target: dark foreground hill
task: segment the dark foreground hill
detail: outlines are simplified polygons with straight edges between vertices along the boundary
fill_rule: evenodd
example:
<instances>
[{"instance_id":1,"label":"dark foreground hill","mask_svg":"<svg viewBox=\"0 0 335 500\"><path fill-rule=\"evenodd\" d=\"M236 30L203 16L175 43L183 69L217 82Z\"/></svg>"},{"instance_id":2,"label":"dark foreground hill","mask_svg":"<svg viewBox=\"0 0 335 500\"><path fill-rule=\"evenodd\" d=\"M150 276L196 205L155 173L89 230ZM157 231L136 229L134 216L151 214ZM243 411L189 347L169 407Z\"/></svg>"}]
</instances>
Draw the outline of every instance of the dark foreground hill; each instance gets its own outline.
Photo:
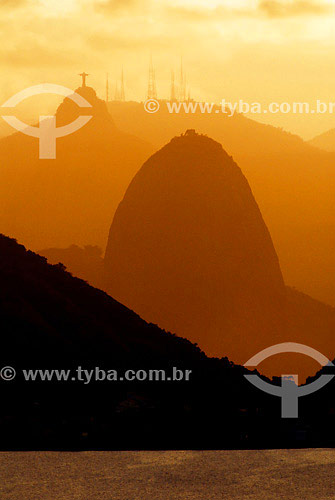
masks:
<instances>
[{"instance_id":1,"label":"dark foreground hill","mask_svg":"<svg viewBox=\"0 0 335 500\"><path fill-rule=\"evenodd\" d=\"M199 431L199 436L193 436L190 430L195 424L188 420L194 414L197 422L201 419L214 398L214 393L227 392L215 404L215 408L225 408L230 399L226 415L228 420L237 412L241 395L246 394L242 406L249 404L254 407L254 402L250 399L253 391L242 377L243 369L234 366L227 360L208 360L198 347L185 340L145 322L139 316L111 298L105 293L72 276L60 265L49 265L44 258L26 250L13 240L0 235L0 305L1 339L0 367L14 367L17 374L15 381L0 380L1 401L0 428L0 447L83 447L88 446L111 447L124 447L195 446L199 439L205 444L214 440L207 432ZM21 369L71 369L72 376L79 365L84 369L127 370L165 370L171 375L173 366L194 371L194 378L188 382L155 381L151 382L93 381L89 384L71 379L67 382L25 382ZM239 440L239 431L237 427L234 439ZM181 441L182 430L186 433ZM226 433L227 444L230 438Z\"/></svg>"},{"instance_id":2,"label":"dark foreground hill","mask_svg":"<svg viewBox=\"0 0 335 500\"><path fill-rule=\"evenodd\" d=\"M0 235L0 305L1 339L0 367L11 366L16 369L16 380L0 380L1 409L0 414L0 449L114 449L258 447L307 445L330 446L334 443L334 427L327 417L331 407L319 402L317 418L324 418L321 427L310 407L303 409L299 421L285 422L280 419L280 401L253 388L243 377L244 369L229 362L227 358L210 360L194 345L143 321L135 314L104 293L73 277L60 266L49 266L44 258L27 251L13 240ZM122 374L126 368L135 370L164 369L171 375L173 368L193 370L189 381L144 381L131 382L98 380L85 385L82 381L25 381L22 369L70 369L73 376L78 365L85 369L118 369ZM1 370L2 377L9 373Z\"/></svg>"},{"instance_id":3,"label":"dark foreground hill","mask_svg":"<svg viewBox=\"0 0 335 500\"><path fill-rule=\"evenodd\" d=\"M50 362L97 359L112 363L119 362L139 363L156 362L168 359L182 360L184 356L188 360L199 360L205 357L201 351L187 340L177 337L143 321L139 316L116 301L105 293L72 276L61 264L52 266L43 258L19 245L13 240L0 235L0 279L1 335L2 341L1 358L9 363L23 363L27 366L50 366Z\"/></svg>"},{"instance_id":4,"label":"dark foreground hill","mask_svg":"<svg viewBox=\"0 0 335 500\"><path fill-rule=\"evenodd\" d=\"M93 286L100 289L103 289L104 283L104 262L102 249L97 246L86 246L82 248L76 245L72 245L67 248L52 248L42 249L38 251L38 254L46 258L50 264L55 264L62 263L71 274L86 281Z\"/></svg>"}]
</instances>

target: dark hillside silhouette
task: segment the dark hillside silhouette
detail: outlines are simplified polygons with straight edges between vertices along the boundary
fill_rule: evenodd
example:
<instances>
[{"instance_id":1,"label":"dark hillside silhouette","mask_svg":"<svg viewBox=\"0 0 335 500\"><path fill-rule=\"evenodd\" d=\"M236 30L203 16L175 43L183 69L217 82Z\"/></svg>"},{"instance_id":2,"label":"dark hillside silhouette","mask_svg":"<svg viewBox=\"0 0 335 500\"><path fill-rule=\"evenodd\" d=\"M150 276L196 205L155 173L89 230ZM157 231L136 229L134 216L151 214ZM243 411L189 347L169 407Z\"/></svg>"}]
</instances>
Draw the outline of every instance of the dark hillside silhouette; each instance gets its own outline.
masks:
<instances>
[{"instance_id":1,"label":"dark hillside silhouette","mask_svg":"<svg viewBox=\"0 0 335 500\"><path fill-rule=\"evenodd\" d=\"M102 249L96 246L86 246L82 248L76 245L71 245L70 247L62 249L60 248L51 248L40 250L38 254L47 258L48 262L51 264L55 264L62 263L71 274L86 281L93 286L103 289L105 283L104 278L104 262Z\"/></svg>"},{"instance_id":2,"label":"dark hillside silhouette","mask_svg":"<svg viewBox=\"0 0 335 500\"><path fill-rule=\"evenodd\" d=\"M78 360L99 358L112 362L126 359L130 362L137 360L143 361L165 359L168 352L173 360L175 355L181 359L185 353L195 359L201 359L200 350L187 341L165 332L153 325L149 325L136 314L125 307L103 292L66 272L63 264L53 265L48 264L45 258L25 249L14 240L0 234L1 330L2 340L1 359L18 364L22 362L50 366L50 361Z\"/></svg>"},{"instance_id":3,"label":"dark hillside silhouette","mask_svg":"<svg viewBox=\"0 0 335 500\"><path fill-rule=\"evenodd\" d=\"M288 422L280 418L280 400L254 389L244 378L245 369L230 362L227 358L209 359L193 344L144 321L137 315L107 295L66 272L63 266L47 264L46 260L19 245L13 240L0 235L0 311L1 343L0 366L13 366L18 374L14 382L0 380L1 398L0 423L0 450L49 449L178 449L290 447L295 446L333 446L335 437L331 412L334 405L330 385L325 398L322 390L312 399L300 404L300 419ZM96 367L108 369L171 370L172 366L193 370L190 382L146 382L124 383L96 381L86 385L78 382L28 382L23 379L21 369L73 369L79 366L87 370Z\"/></svg>"},{"instance_id":4,"label":"dark hillside silhouette","mask_svg":"<svg viewBox=\"0 0 335 500\"><path fill-rule=\"evenodd\" d=\"M229 362L227 358L210 360L193 344L144 321L137 315L101 291L70 275L62 265L49 265L46 259L26 250L14 240L0 234L0 305L1 343L0 366L13 366L18 374L14 382L6 382L1 379L0 449L83 448L135 448L217 446L229 446L233 443L239 443L246 426L244 415L240 414L239 407L247 407L254 414L257 406L267 405L267 398L260 394L253 397L254 391L242 375L247 371ZM89 385L69 381L60 383L24 381L20 369L73 369L79 366L83 368L170 370L173 366L192 370L194 376L190 382L139 382L131 383L93 382ZM220 435L211 429L214 420L221 427ZM250 425L254 428L255 438L260 439L258 427L251 420ZM270 400L268 412L270 421L273 410Z\"/></svg>"}]
</instances>

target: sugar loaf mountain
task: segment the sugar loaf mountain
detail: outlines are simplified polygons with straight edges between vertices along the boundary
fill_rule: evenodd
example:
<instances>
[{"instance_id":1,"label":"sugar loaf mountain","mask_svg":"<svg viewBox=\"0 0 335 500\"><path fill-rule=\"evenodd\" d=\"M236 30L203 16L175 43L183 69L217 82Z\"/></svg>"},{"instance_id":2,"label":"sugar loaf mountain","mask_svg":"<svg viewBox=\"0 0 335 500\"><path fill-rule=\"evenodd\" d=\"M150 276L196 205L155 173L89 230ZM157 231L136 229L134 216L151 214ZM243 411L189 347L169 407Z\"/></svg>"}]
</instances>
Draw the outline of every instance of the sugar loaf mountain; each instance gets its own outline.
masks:
<instances>
[{"instance_id":1,"label":"sugar loaf mountain","mask_svg":"<svg viewBox=\"0 0 335 500\"><path fill-rule=\"evenodd\" d=\"M333 278L335 263L335 240L333 236L335 224L334 194L335 190L335 132L331 131L308 143L296 135L291 134L280 128L261 123L242 114L236 113L231 117L222 113L221 107L217 106L212 113L202 113L198 107L197 112L184 112L182 103L180 113L169 113L166 104L162 101L160 111L155 114L149 114L145 112L141 103L127 102L109 102L109 109L117 126L151 143L157 151L172 138L192 128L218 141L233 157L247 178L270 232L279 257L283 274L286 282L327 303L335 305L335 282Z\"/></svg>"},{"instance_id":2,"label":"sugar loaf mountain","mask_svg":"<svg viewBox=\"0 0 335 500\"><path fill-rule=\"evenodd\" d=\"M242 363L262 349L280 342L301 342L317 349L330 357L334 356L335 346L334 334L335 310L292 289L285 287L277 255L268 230L246 179L237 165L220 144L189 129L187 133L175 138L150 158L135 176L117 210L111 227L105 260L106 288L111 295L147 320L196 342L207 354L217 356L227 355L233 362ZM272 359L268 366L268 373L275 373L286 366L283 361ZM302 373L312 374L309 360L302 362Z\"/></svg>"}]
</instances>

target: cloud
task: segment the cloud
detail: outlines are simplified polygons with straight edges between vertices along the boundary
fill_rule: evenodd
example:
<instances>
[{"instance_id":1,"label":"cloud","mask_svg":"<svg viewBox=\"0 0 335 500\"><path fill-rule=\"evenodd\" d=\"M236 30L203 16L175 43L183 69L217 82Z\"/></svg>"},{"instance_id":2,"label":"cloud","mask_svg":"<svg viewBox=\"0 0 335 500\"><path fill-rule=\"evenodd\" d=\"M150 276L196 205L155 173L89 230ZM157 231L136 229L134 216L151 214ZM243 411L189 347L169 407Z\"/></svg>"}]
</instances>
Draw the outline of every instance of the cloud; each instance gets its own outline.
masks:
<instances>
[{"instance_id":1,"label":"cloud","mask_svg":"<svg viewBox=\"0 0 335 500\"><path fill-rule=\"evenodd\" d=\"M214 21L218 19L226 18L260 18L264 17L271 18L284 18L300 16L322 15L331 13L333 8L330 4L323 3L315 0L295 0L291 1L275 0L259 0L258 4L255 8L241 7L232 7L219 6L215 8L193 7L187 7L175 6L167 7L167 12L171 15L184 21L195 22L210 20Z\"/></svg>"},{"instance_id":2,"label":"cloud","mask_svg":"<svg viewBox=\"0 0 335 500\"><path fill-rule=\"evenodd\" d=\"M14 68L38 68L42 69L46 67L55 67L59 68L68 67L73 67L76 61L76 53L69 54L65 49L58 51L54 48L41 47L35 44L27 47L21 47L20 50L12 49L0 49L0 66L13 69ZM30 56L33 52L34 57Z\"/></svg>"},{"instance_id":3,"label":"cloud","mask_svg":"<svg viewBox=\"0 0 335 500\"><path fill-rule=\"evenodd\" d=\"M21 7L27 4L27 0L1 0L0 5L0 9L12 9L16 8Z\"/></svg>"},{"instance_id":4,"label":"cloud","mask_svg":"<svg viewBox=\"0 0 335 500\"><path fill-rule=\"evenodd\" d=\"M105 1L99 0L95 3L95 10L105 13L112 13L129 10L132 10L144 3L139 0L109 0Z\"/></svg>"},{"instance_id":5,"label":"cloud","mask_svg":"<svg viewBox=\"0 0 335 500\"><path fill-rule=\"evenodd\" d=\"M125 35L121 33L116 33L115 35L111 35L108 33L95 33L88 38L87 43L91 48L100 52L106 51L107 52L123 50L131 50L146 49L149 47L156 47L154 49L169 48L173 42L173 37L165 36L164 37L153 34L140 35L138 36L130 34Z\"/></svg>"},{"instance_id":6,"label":"cloud","mask_svg":"<svg viewBox=\"0 0 335 500\"><path fill-rule=\"evenodd\" d=\"M330 13L332 9L331 5L311 0L295 0L292 2L284 2L277 0L261 0L258 7L258 11L265 14L269 17L274 18L279 18L296 16L305 15L321 15Z\"/></svg>"}]
</instances>

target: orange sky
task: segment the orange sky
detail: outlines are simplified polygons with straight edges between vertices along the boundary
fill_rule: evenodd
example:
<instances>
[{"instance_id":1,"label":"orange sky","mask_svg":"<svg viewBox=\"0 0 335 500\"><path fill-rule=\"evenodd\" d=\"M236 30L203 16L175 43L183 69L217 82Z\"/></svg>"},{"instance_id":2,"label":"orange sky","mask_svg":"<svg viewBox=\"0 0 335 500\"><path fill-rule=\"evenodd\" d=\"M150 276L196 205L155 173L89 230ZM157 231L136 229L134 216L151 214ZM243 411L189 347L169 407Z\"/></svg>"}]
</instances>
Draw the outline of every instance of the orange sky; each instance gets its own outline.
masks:
<instances>
[{"instance_id":1,"label":"orange sky","mask_svg":"<svg viewBox=\"0 0 335 500\"><path fill-rule=\"evenodd\" d=\"M223 98L231 100L259 101L263 103L303 101L312 102L316 99L335 102L335 0L83 0L1 0L0 7L0 44L1 84L0 98L4 100L17 91L27 86L47 81L73 87L79 84L77 73L84 70L91 74L89 82L98 90L101 97L105 96L105 75L108 70L113 87L123 64L125 72L127 98L141 100L146 96L148 60L152 52L156 70L158 91L161 97L168 97L169 93L171 68L178 68L182 55L193 97L197 100L219 101ZM262 119L308 138L335 126L335 115L303 116L288 114L262 117Z\"/></svg>"}]
</instances>

